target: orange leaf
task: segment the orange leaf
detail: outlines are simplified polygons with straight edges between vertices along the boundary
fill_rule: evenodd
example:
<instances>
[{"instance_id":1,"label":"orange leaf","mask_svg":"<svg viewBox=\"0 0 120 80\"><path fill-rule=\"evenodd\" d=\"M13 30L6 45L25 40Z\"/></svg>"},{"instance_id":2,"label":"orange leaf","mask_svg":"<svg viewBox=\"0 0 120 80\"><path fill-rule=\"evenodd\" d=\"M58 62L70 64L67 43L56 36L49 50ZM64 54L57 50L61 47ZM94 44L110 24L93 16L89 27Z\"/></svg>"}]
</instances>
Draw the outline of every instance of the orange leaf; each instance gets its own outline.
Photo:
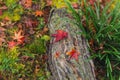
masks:
<instances>
[{"instance_id":1,"label":"orange leaf","mask_svg":"<svg viewBox=\"0 0 120 80\"><path fill-rule=\"evenodd\" d=\"M10 21L10 19L7 15L4 19L6 21Z\"/></svg>"},{"instance_id":2,"label":"orange leaf","mask_svg":"<svg viewBox=\"0 0 120 80\"><path fill-rule=\"evenodd\" d=\"M30 8L32 5L32 0L22 0L22 3L25 8Z\"/></svg>"},{"instance_id":3,"label":"orange leaf","mask_svg":"<svg viewBox=\"0 0 120 80\"><path fill-rule=\"evenodd\" d=\"M43 11L39 10L36 10L35 15L36 16L40 16L40 18L43 14Z\"/></svg>"},{"instance_id":4,"label":"orange leaf","mask_svg":"<svg viewBox=\"0 0 120 80\"><path fill-rule=\"evenodd\" d=\"M16 39L18 44L22 44L24 42L25 38L22 34L22 30L19 31L14 33L14 36L12 37L15 41Z\"/></svg>"},{"instance_id":5,"label":"orange leaf","mask_svg":"<svg viewBox=\"0 0 120 80\"><path fill-rule=\"evenodd\" d=\"M78 61L79 53L73 48L72 50L66 53L66 55L70 56L69 59L70 60L72 58L76 60L77 61Z\"/></svg>"}]
</instances>

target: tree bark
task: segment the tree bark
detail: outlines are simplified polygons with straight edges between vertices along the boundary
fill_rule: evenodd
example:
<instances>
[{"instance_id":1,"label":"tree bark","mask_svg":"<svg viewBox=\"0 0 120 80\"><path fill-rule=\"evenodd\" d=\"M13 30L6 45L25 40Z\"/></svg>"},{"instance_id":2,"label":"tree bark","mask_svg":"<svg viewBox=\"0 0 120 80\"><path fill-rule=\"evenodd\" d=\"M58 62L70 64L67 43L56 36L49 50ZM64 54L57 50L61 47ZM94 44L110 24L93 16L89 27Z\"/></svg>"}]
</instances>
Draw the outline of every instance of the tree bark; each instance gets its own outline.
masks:
<instances>
[{"instance_id":1,"label":"tree bark","mask_svg":"<svg viewBox=\"0 0 120 80\"><path fill-rule=\"evenodd\" d=\"M51 73L51 76L49 80L95 80L95 76L94 69L93 61L88 59L90 55L87 45L86 41L79 33L81 32L80 28L76 25L74 23L74 19L73 19L69 17L67 12L63 9L57 9L56 11L55 9L51 17L50 18L48 26L50 31L50 35L56 33L56 30L63 30L67 32L68 32L68 37L64 39L57 42L54 42L54 37L51 38L50 43L48 50L48 66ZM69 56L66 55L66 51L67 52L71 51L72 48L76 49L76 51L80 53L78 60L77 62L75 59L70 59Z\"/></svg>"}]
</instances>

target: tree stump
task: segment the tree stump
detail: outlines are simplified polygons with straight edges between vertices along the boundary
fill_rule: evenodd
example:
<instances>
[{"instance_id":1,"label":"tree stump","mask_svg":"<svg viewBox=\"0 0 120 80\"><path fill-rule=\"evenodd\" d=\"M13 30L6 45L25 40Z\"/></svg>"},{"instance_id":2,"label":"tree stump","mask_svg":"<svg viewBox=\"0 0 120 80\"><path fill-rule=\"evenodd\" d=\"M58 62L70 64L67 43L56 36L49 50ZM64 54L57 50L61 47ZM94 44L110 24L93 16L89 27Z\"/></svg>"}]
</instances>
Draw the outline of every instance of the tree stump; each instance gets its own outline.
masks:
<instances>
[{"instance_id":1,"label":"tree stump","mask_svg":"<svg viewBox=\"0 0 120 80\"><path fill-rule=\"evenodd\" d=\"M49 80L95 80L95 76L94 69L93 61L88 59L90 55L87 45L86 41L85 39L81 37L81 34L77 34L81 32L80 28L76 25L74 23L74 19L70 18L68 15L68 14L65 9L57 9L58 10L54 10L53 14L50 17L48 25L50 31L50 35L56 33L56 30L63 30L67 32L68 32L68 37L64 39L57 42L54 42L54 37L51 38L50 43L48 50L48 66L51 73L51 76ZM74 59L72 58L71 60L70 57L67 55L65 54L70 51L74 48L77 52L81 53L80 54L79 57L77 61Z\"/></svg>"}]
</instances>

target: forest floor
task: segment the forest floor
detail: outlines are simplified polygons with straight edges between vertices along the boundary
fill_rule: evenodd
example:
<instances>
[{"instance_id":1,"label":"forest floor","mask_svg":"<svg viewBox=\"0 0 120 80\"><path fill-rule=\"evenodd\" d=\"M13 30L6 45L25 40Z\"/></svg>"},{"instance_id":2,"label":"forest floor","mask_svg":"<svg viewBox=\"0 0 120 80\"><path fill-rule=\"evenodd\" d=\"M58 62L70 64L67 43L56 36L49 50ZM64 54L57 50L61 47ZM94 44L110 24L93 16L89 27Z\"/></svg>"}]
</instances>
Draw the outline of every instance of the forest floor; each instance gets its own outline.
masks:
<instances>
[{"instance_id":1,"label":"forest floor","mask_svg":"<svg viewBox=\"0 0 120 80\"><path fill-rule=\"evenodd\" d=\"M0 0L0 80L47 80L47 79L50 75L50 73L47 69L47 59L48 57L46 53L47 48L47 44L49 41L51 37L49 34L49 30L47 26L48 24L48 20L50 12L53 7L60 8L67 8L63 0L13 0ZM120 62L119 64L120 58L120 54L118 53L117 55L117 51L119 52L120 50L117 48L113 48L117 46L116 45L112 47L109 48L109 46L103 44L108 41L109 42L108 38L114 36L106 35L103 37L104 34L99 34L99 39L98 36L97 31L99 32L98 28L94 27L94 25L101 25L99 24L99 20L101 24L103 19L104 21L104 17L98 20L98 22L93 23L91 18L90 18L86 15L85 14L82 18L83 22L82 24L87 31L91 33L87 33L90 34L88 38L87 38L91 49L91 53L101 53L96 55L91 56L95 62L96 70L95 70L98 80L102 80L102 78L105 79L106 75L107 73L107 77L106 79L111 80L112 80L116 79L116 77L112 77L112 75L120 74L120 66L119 68ZM89 14L91 15L90 17L97 19L102 14L99 14L100 8L94 6L95 0L89 0L88 2L92 7L90 13L88 8L84 7L85 5L84 0L79 4L77 1L79 0L74 0L72 1L71 2L73 7L78 14L80 13L79 7L81 7L87 9ZM114 50L110 52L111 53L116 50L116 54L111 55L111 54L107 55L106 53L109 53L106 49L110 49L112 48ZM102 0L101 0L100 5L100 7L104 7L100 10L102 10L105 6L106 1ZM118 42L120 41L116 37L119 35L115 34L115 38ZM111 30L112 31L108 34L113 34L115 30ZM96 12L94 14L94 9L98 8ZM94 33L96 37L90 36L91 35L93 35ZM111 9L113 9L114 4L113 3ZM108 21L109 23L111 19L109 17ZM88 18L88 23L83 20L87 20ZM101 33L103 29L100 28ZM119 75L117 75L117 79L119 78ZM114 73L111 72L115 69ZM120 30L119 29L118 26L116 29ZM86 27L86 26L91 26L87 28ZM109 28L105 28L107 29L108 32ZM113 24L111 20L111 25ZM103 33L105 33L106 34L107 33L103 31ZM85 12L85 10L82 11ZM109 13L109 12L110 11L106 12ZM91 16L93 15L95 15L95 16ZM116 24L115 21L114 24ZM106 38L106 40L103 39ZM108 79L109 76L110 79ZM117 14L112 14L115 15ZM117 21L119 20L118 18Z\"/></svg>"}]
</instances>

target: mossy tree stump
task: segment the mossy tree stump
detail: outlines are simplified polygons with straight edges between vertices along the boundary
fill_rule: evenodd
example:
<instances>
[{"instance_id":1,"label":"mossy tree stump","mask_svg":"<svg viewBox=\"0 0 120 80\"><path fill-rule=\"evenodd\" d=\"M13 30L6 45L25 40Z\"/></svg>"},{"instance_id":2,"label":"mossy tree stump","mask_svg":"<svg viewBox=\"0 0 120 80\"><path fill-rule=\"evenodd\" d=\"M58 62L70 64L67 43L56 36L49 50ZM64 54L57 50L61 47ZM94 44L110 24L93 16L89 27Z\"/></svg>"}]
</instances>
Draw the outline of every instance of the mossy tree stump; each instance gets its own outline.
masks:
<instances>
[{"instance_id":1,"label":"mossy tree stump","mask_svg":"<svg viewBox=\"0 0 120 80\"><path fill-rule=\"evenodd\" d=\"M51 73L51 76L49 80L95 80L94 66L92 60L88 60L88 59L90 56L90 54L87 45L86 40L80 35L82 34L77 34L81 31L79 27L74 24L74 20L69 17L68 18L68 13L63 9L58 9L56 10L55 10L50 18L48 26L50 31L50 35L56 33L56 30L63 30L67 32L68 32L68 37L61 40L57 42L54 42L54 37L51 38L50 43L48 50L48 66ZM68 58L70 57L65 54L70 51L73 48L78 52L80 53L79 57L77 61L74 59L70 59ZM60 54L55 54L58 53ZM58 57L55 57L56 56Z\"/></svg>"}]
</instances>

